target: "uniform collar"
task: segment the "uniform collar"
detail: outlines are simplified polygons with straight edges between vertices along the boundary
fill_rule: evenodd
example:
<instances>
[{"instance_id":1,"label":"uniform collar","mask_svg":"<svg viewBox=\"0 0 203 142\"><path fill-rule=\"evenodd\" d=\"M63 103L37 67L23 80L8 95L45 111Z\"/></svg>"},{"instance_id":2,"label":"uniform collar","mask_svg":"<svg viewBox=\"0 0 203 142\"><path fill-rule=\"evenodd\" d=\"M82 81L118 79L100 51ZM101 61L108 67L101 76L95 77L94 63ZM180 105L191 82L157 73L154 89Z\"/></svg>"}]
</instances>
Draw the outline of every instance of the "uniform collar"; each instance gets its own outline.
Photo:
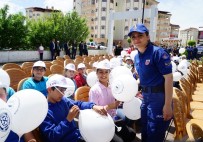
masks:
<instances>
[{"instance_id":1,"label":"uniform collar","mask_svg":"<svg viewBox=\"0 0 203 142\"><path fill-rule=\"evenodd\" d=\"M44 81L44 77L42 77L40 81L34 79L34 77L31 79L36 83L43 81Z\"/></svg>"},{"instance_id":2,"label":"uniform collar","mask_svg":"<svg viewBox=\"0 0 203 142\"><path fill-rule=\"evenodd\" d=\"M153 48L152 49L153 46L151 42L148 42L147 47L146 45L146 49L143 53L139 52L139 49L138 51L139 55L145 55L151 53Z\"/></svg>"}]
</instances>

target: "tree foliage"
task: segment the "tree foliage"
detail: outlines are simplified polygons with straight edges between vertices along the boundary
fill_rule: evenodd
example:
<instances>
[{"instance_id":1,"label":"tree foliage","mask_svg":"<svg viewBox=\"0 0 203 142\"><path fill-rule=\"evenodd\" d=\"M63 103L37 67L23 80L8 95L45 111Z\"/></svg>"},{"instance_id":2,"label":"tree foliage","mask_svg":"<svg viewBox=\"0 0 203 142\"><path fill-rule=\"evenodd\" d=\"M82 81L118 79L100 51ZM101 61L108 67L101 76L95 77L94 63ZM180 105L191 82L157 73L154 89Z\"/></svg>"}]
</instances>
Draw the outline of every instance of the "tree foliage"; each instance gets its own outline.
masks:
<instances>
[{"instance_id":1,"label":"tree foliage","mask_svg":"<svg viewBox=\"0 0 203 142\"><path fill-rule=\"evenodd\" d=\"M77 12L74 11L70 13L65 14L65 15L61 12L54 12L49 15L50 16L45 17L41 17L41 19L35 20L27 20L26 22L26 17L21 14L23 13L13 14L8 14L9 7L7 5L0 9L0 50L4 49L5 48L11 48L15 50L22 49L36 49L41 43L44 47L48 47L50 42L53 38L60 41L61 44L67 42L71 44L74 42L78 43L81 41L85 41L89 34L89 30L88 28L86 19L79 16Z\"/></svg>"},{"instance_id":2,"label":"tree foliage","mask_svg":"<svg viewBox=\"0 0 203 142\"><path fill-rule=\"evenodd\" d=\"M7 6L9 5L5 5L1 10L0 8L0 47L1 51L3 49L11 48L15 50L21 47L25 47L26 43L26 39L27 27L24 22L25 22L25 17L21 14L23 13L13 14L8 14L9 7Z\"/></svg>"},{"instance_id":3,"label":"tree foliage","mask_svg":"<svg viewBox=\"0 0 203 142\"><path fill-rule=\"evenodd\" d=\"M190 40L189 42L188 40L188 45L191 46L192 46L196 45L196 41L192 40Z\"/></svg>"}]
</instances>

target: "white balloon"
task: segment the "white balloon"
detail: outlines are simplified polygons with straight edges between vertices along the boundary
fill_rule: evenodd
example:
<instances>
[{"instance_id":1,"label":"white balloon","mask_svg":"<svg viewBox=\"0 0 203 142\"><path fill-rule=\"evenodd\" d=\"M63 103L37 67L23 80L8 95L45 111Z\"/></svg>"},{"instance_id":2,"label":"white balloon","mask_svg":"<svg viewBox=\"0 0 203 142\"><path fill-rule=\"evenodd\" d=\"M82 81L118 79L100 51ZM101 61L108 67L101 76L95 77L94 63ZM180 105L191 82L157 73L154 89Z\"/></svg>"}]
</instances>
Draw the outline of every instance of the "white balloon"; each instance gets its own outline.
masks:
<instances>
[{"instance_id":1,"label":"white balloon","mask_svg":"<svg viewBox=\"0 0 203 142\"><path fill-rule=\"evenodd\" d=\"M94 72L90 72L87 76L86 80L88 85L91 87L95 85L98 80L95 70Z\"/></svg>"},{"instance_id":2,"label":"white balloon","mask_svg":"<svg viewBox=\"0 0 203 142\"><path fill-rule=\"evenodd\" d=\"M133 50L130 54L131 59L134 61L135 56L139 53L138 52L137 50Z\"/></svg>"},{"instance_id":3,"label":"white balloon","mask_svg":"<svg viewBox=\"0 0 203 142\"><path fill-rule=\"evenodd\" d=\"M121 51L121 56L124 57L127 55L127 52L124 50Z\"/></svg>"},{"instance_id":4,"label":"white balloon","mask_svg":"<svg viewBox=\"0 0 203 142\"><path fill-rule=\"evenodd\" d=\"M142 102L141 100L135 97L134 96L132 100L128 102L124 102L123 105L123 111L126 117L132 120L136 120L140 118L141 118L141 111L140 107Z\"/></svg>"},{"instance_id":5,"label":"white balloon","mask_svg":"<svg viewBox=\"0 0 203 142\"><path fill-rule=\"evenodd\" d=\"M7 85L7 89L10 85L10 78L7 72L1 69L0 70L0 82L2 82L6 87Z\"/></svg>"},{"instance_id":6,"label":"white balloon","mask_svg":"<svg viewBox=\"0 0 203 142\"><path fill-rule=\"evenodd\" d=\"M110 115L106 116L103 116L94 111L95 110L90 109L86 109L84 110L80 110L79 119L79 129L82 136L85 140L85 141L90 142L110 142L114 135L115 131L115 126L112 118Z\"/></svg>"},{"instance_id":7,"label":"white balloon","mask_svg":"<svg viewBox=\"0 0 203 142\"><path fill-rule=\"evenodd\" d=\"M0 142L4 142L7 138L10 132L12 125L12 116L6 103L1 99L0 100Z\"/></svg>"},{"instance_id":8,"label":"white balloon","mask_svg":"<svg viewBox=\"0 0 203 142\"><path fill-rule=\"evenodd\" d=\"M181 54L185 52L185 48L180 48L179 51L180 55Z\"/></svg>"},{"instance_id":9,"label":"white balloon","mask_svg":"<svg viewBox=\"0 0 203 142\"><path fill-rule=\"evenodd\" d=\"M174 73L176 71L177 67L177 65L172 61L171 60L172 66L172 72Z\"/></svg>"},{"instance_id":10,"label":"white balloon","mask_svg":"<svg viewBox=\"0 0 203 142\"><path fill-rule=\"evenodd\" d=\"M111 84L115 78L119 77L121 75L126 74L132 76L133 76L133 75L130 69L125 66L118 66L114 68L110 73L109 79L110 83Z\"/></svg>"},{"instance_id":11,"label":"white balloon","mask_svg":"<svg viewBox=\"0 0 203 142\"><path fill-rule=\"evenodd\" d=\"M179 81L181 81L179 80L183 77L182 76L180 72L174 72L173 75L173 81L177 81L175 82Z\"/></svg>"},{"instance_id":12,"label":"white balloon","mask_svg":"<svg viewBox=\"0 0 203 142\"><path fill-rule=\"evenodd\" d=\"M138 85L136 80L133 76L127 75L119 75L117 78L113 79L113 81L111 85L112 95L113 93L114 98L115 98L120 101L128 101L132 100L134 96L135 96L138 91Z\"/></svg>"},{"instance_id":13,"label":"white balloon","mask_svg":"<svg viewBox=\"0 0 203 142\"><path fill-rule=\"evenodd\" d=\"M25 133L29 132L33 130L41 124L45 118L47 114L48 110L48 104L47 100L44 95L40 92L36 90L32 89L24 89L26 90L21 90L12 95L7 102L7 103L12 114L12 128L11 130L16 133L20 137Z\"/></svg>"},{"instance_id":14,"label":"white balloon","mask_svg":"<svg viewBox=\"0 0 203 142\"><path fill-rule=\"evenodd\" d=\"M73 95L75 91L75 85L73 81L74 80L69 79L71 78L66 78L66 80L68 84L68 86L65 92L64 91L65 96L64 94L65 97L69 97Z\"/></svg>"},{"instance_id":15,"label":"white balloon","mask_svg":"<svg viewBox=\"0 0 203 142\"><path fill-rule=\"evenodd\" d=\"M115 58L111 58L110 61L110 67L113 68L114 68L121 65L120 60L121 59Z\"/></svg>"},{"instance_id":16,"label":"white balloon","mask_svg":"<svg viewBox=\"0 0 203 142\"><path fill-rule=\"evenodd\" d=\"M185 62L181 62L180 64L179 62L178 69L178 70L182 72L186 72L187 70L187 64Z\"/></svg>"}]
</instances>

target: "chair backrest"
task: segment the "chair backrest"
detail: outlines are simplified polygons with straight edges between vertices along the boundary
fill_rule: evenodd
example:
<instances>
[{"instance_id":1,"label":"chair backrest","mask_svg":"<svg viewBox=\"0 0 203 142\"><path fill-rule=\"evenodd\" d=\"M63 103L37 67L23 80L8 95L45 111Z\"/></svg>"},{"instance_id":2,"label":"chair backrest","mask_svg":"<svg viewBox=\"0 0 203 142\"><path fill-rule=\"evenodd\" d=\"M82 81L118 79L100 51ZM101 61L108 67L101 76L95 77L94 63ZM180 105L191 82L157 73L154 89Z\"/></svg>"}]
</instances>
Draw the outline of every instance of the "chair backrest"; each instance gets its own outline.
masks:
<instances>
[{"instance_id":1,"label":"chair backrest","mask_svg":"<svg viewBox=\"0 0 203 142\"><path fill-rule=\"evenodd\" d=\"M66 59L70 59L71 58L67 55L64 55L63 57L66 61Z\"/></svg>"},{"instance_id":2,"label":"chair backrest","mask_svg":"<svg viewBox=\"0 0 203 142\"><path fill-rule=\"evenodd\" d=\"M46 68L50 69L50 65L51 66L54 64L50 61L45 61Z\"/></svg>"},{"instance_id":3,"label":"chair backrest","mask_svg":"<svg viewBox=\"0 0 203 142\"><path fill-rule=\"evenodd\" d=\"M64 68L68 63L73 63L74 65L74 61L71 59L66 59L64 62L64 66L63 64Z\"/></svg>"},{"instance_id":4,"label":"chair backrest","mask_svg":"<svg viewBox=\"0 0 203 142\"><path fill-rule=\"evenodd\" d=\"M20 80L17 87L17 91L23 90L22 89L22 87L23 83L30 77L26 77L26 78Z\"/></svg>"},{"instance_id":5,"label":"chair backrest","mask_svg":"<svg viewBox=\"0 0 203 142\"><path fill-rule=\"evenodd\" d=\"M57 64L55 65L59 65L63 66L65 64L61 61L57 60L53 60L52 63L53 65Z\"/></svg>"},{"instance_id":6,"label":"chair backrest","mask_svg":"<svg viewBox=\"0 0 203 142\"><path fill-rule=\"evenodd\" d=\"M50 68L46 68L46 72L45 72L44 76L48 76L47 77L51 74L53 73L50 71Z\"/></svg>"},{"instance_id":7,"label":"chair backrest","mask_svg":"<svg viewBox=\"0 0 203 142\"><path fill-rule=\"evenodd\" d=\"M174 120L175 130L176 128L175 132L175 136L174 134L175 140L181 140L183 137L183 126L184 128L183 120L184 122L182 111L180 102L177 97L174 96L173 99L173 108Z\"/></svg>"},{"instance_id":8,"label":"chair backrest","mask_svg":"<svg viewBox=\"0 0 203 142\"><path fill-rule=\"evenodd\" d=\"M23 79L27 77L27 75L23 70L19 69L7 69L6 71L8 74L10 78L10 86L16 91L17 91L17 87L19 82Z\"/></svg>"},{"instance_id":9,"label":"chair backrest","mask_svg":"<svg viewBox=\"0 0 203 142\"><path fill-rule=\"evenodd\" d=\"M74 99L77 101L81 101L88 102L89 98L89 95L90 87L86 86L84 86L77 88L77 90L75 92Z\"/></svg>"},{"instance_id":10,"label":"chair backrest","mask_svg":"<svg viewBox=\"0 0 203 142\"><path fill-rule=\"evenodd\" d=\"M34 63L32 62L23 62L21 66L22 69L26 68L31 66L32 67Z\"/></svg>"},{"instance_id":11,"label":"chair backrest","mask_svg":"<svg viewBox=\"0 0 203 142\"><path fill-rule=\"evenodd\" d=\"M15 63L7 63L3 65L2 68L4 70L15 68L17 69L21 69L21 66Z\"/></svg>"},{"instance_id":12,"label":"chair backrest","mask_svg":"<svg viewBox=\"0 0 203 142\"><path fill-rule=\"evenodd\" d=\"M62 62L64 62L64 61L63 57L58 56L57 55L56 60L58 60Z\"/></svg>"},{"instance_id":13,"label":"chair backrest","mask_svg":"<svg viewBox=\"0 0 203 142\"><path fill-rule=\"evenodd\" d=\"M62 75L64 70L63 66L55 64L51 66L50 69L51 73L54 74L61 74Z\"/></svg>"},{"instance_id":14,"label":"chair backrest","mask_svg":"<svg viewBox=\"0 0 203 142\"><path fill-rule=\"evenodd\" d=\"M203 141L203 128L202 124L203 126L203 121L195 119L191 119L187 124L186 126L187 132L189 139L188 141L201 142Z\"/></svg>"},{"instance_id":15,"label":"chair backrest","mask_svg":"<svg viewBox=\"0 0 203 142\"><path fill-rule=\"evenodd\" d=\"M23 68L23 70L27 75L29 77L33 76L32 75L32 66L28 66L25 68Z\"/></svg>"}]
</instances>

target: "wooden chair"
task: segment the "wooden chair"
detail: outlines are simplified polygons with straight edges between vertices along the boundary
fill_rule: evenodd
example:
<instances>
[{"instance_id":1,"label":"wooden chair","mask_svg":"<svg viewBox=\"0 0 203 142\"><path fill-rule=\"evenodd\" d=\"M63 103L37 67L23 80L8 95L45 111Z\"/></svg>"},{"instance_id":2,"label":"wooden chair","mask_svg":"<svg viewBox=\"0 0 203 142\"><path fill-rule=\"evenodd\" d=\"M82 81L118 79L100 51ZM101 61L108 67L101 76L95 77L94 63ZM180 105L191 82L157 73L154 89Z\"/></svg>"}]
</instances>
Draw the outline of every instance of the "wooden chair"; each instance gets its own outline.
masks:
<instances>
[{"instance_id":1,"label":"wooden chair","mask_svg":"<svg viewBox=\"0 0 203 142\"><path fill-rule=\"evenodd\" d=\"M52 63L54 65L59 65L63 66L64 64L64 63L58 60L53 60Z\"/></svg>"},{"instance_id":2,"label":"wooden chair","mask_svg":"<svg viewBox=\"0 0 203 142\"><path fill-rule=\"evenodd\" d=\"M188 134L189 138L188 142L189 141L193 142L191 141L198 142L203 141L203 121L201 120L191 119L186 125L187 134Z\"/></svg>"},{"instance_id":3,"label":"wooden chair","mask_svg":"<svg viewBox=\"0 0 203 142\"><path fill-rule=\"evenodd\" d=\"M51 67L53 65L51 61L45 61L46 68L50 69L50 65Z\"/></svg>"},{"instance_id":4,"label":"wooden chair","mask_svg":"<svg viewBox=\"0 0 203 142\"><path fill-rule=\"evenodd\" d=\"M44 76L49 76L51 73L52 75L52 73L49 68L46 68L46 72L45 72Z\"/></svg>"},{"instance_id":5,"label":"wooden chair","mask_svg":"<svg viewBox=\"0 0 203 142\"><path fill-rule=\"evenodd\" d=\"M57 55L56 60L63 62L64 62L64 59L62 57L58 56Z\"/></svg>"},{"instance_id":6,"label":"wooden chair","mask_svg":"<svg viewBox=\"0 0 203 142\"><path fill-rule=\"evenodd\" d=\"M19 69L12 68L14 69L7 69L6 71L10 77L10 86L16 91L17 91L17 87L19 82L23 79L27 77L27 75L23 70Z\"/></svg>"},{"instance_id":7,"label":"wooden chair","mask_svg":"<svg viewBox=\"0 0 203 142\"><path fill-rule=\"evenodd\" d=\"M66 61L66 59L70 59L71 58L67 55L64 55L63 57Z\"/></svg>"},{"instance_id":8,"label":"wooden chair","mask_svg":"<svg viewBox=\"0 0 203 142\"><path fill-rule=\"evenodd\" d=\"M7 63L3 65L2 68L4 70L15 68L17 69L21 69L21 66L15 63Z\"/></svg>"},{"instance_id":9,"label":"wooden chair","mask_svg":"<svg viewBox=\"0 0 203 142\"><path fill-rule=\"evenodd\" d=\"M30 66L26 66L28 67L23 68L23 70L27 75L27 77L31 77L32 75L32 68L34 67Z\"/></svg>"},{"instance_id":10,"label":"wooden chair","mask_svg":"<svg viewBox=\"0 0 203 142\"><path fill-rule=\"evenodd\" d=\"M88 102L89 96L90 87L86 86L84 86L77 88L77 90L75 92L74 99L77 101L81 101Z\"/></svg>"},{"instance_id":11,"label":"wooden chair","mask_svg":"<svg viewBox=\"0 0 203 142\"><path fill-rule=\"evenodd\" d=\"M55 64L51 66L50 69L51 73L54 74L61 74L62 75L64 70L63 66Z\"/></svg>"},{"instance_id":12,"label":"wooden chair","mask_svg":"<svg viewBox=\"0 0 203 142\"><path fill-rule=\"evenodd\" d=\"M74 65L74 61L71 59L66 59L64 62L64 66L63 64L64 68L68 63L73 63Z\"/></svg>"},{"instance_id":13,"label":"wooden chair","mask_svg":"<svg viewBox=\"0 0 203 142\"><path fill-rule=\"evenodd\" d=\"M22 87L23 83L30 77L26 77L26 78L20 80L17 87L17 91L23 90L22 89Z\"/></svg>"},{"instance_id":14,"label":"wooden chair","mask_svg":"<svg viewBox=\"0 0 203 142\"><path fill-rule=\"evenodd\" d=\"M31 66L32 67L34 63L32 62L23 62L21 66L22 69L26 68Z\"/></svg>"},{"instance_id":15,"label":"wooden chair","mask_svg":"<svg viewBox=\"0 0 203 142\"><path fill-rule=\"evenodd\" d=\"M95 70L91 69L86 69L86 73L87 75L91 72Z\"/></svg>"}]
</instances>

